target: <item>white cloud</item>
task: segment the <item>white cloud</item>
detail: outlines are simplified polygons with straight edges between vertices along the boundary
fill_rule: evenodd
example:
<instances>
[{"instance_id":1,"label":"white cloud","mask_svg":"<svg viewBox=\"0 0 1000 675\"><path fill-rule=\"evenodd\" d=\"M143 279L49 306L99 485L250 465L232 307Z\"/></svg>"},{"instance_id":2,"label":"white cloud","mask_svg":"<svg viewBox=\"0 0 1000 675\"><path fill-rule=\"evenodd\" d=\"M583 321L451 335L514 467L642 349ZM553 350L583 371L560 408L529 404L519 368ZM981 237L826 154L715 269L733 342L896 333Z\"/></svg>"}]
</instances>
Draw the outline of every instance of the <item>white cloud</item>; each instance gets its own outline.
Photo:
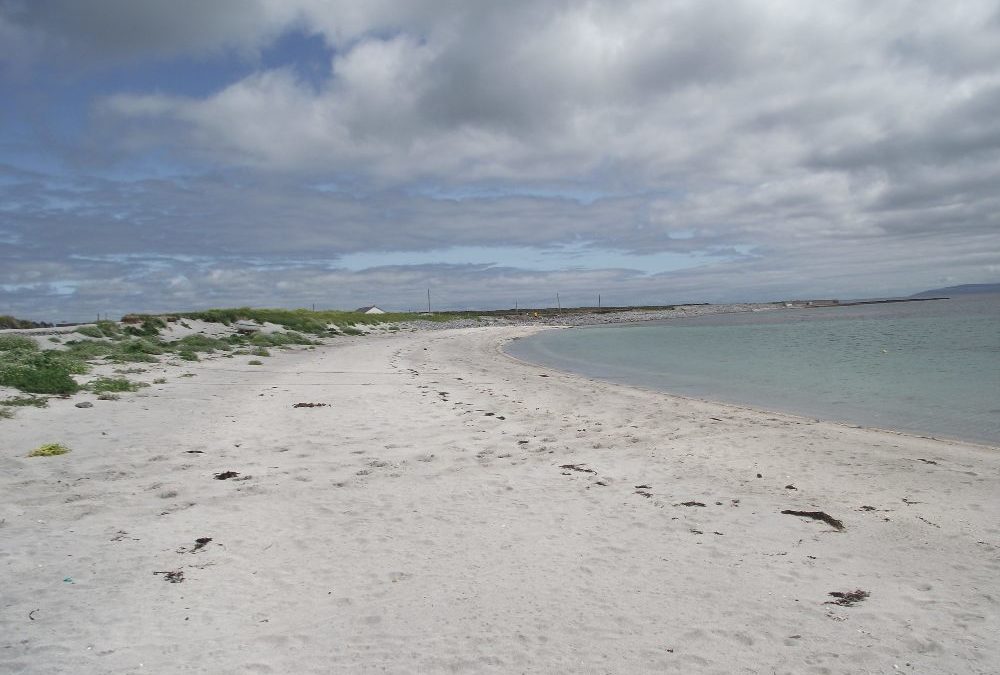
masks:
<instances>
[{"instance_id":1,"label":"white cloud","mask_svg":"<svg viewBox=\"0 0 1000 675\"><path fill-rule=\"evenodd\" d=\"M1000 84L995 69L984 72L981 66L987 51L1000 62L999 34L983 12L967 11L956 21L921 3L891 3L871 9L847 3L805 9L798 3L517 3L500 11L490 3L471 4L433 21L415 10L390 18L384 2L364 15L310 5L300 8L310 30L322 30L338 47L330 79L317 88L285 70L257 73L202 100L154 95L118 95L107 101L104 109L123 120L156 126L164 120L182 122L188 130L187 144L221 161L279 169L354 171L390 181L430 176L441 180L586 178L607 169L619 180L655 185L702 180L748 182L777 179L812 156L847 161L873 144L892 144L934 130L944 145L961 132L947 125L971 101ZM978 19L969 69L944 75L930 67L938 54L923 52L948 44ZM415 3L430 15L440 3ZM931 33L940 39L913 38Z\"/></svg>"},{"instance_id":2,"label":"white cloud","mask_svg":"<svg viewBox=\"0 0 1000 675\"><path fill-rule=\"evenodd\" d=\"M90 255L173 255L162 269L140 269L142 295L183 304L203 290L212 302L265 286L275 301L298 303L309 277L357 289L367 283L397 294L440 273L485 301L537 283L616 288L653 301L664 283L693 299L733 299L736 288L763 298L800 288L878 294L932 287L943 273L964 281L990 281L1000 254L1000 121L1000 13L993 2L969 0L957 6L904 0L838 2L679 0L513 2L264 0L209 3L42 0L18 3L0 0L0 35L25 46L23 64L77 58L91 68L136 67L175 58L209 61L218 53L245 55L243 74L203 96L181 96L155 81L144 91L130 87L95 99L96 121L69 152L74 166L169 160L185 178L124 183L69 177L73 190L55 188L45 177L16 177L6 185L1 237L18 258L64 260L67 279L119 278L126 262L66 263L70 249ZM350 253L433 251L449 247L563 249L582 246L623 256L667 252L696 257L703 266L660 277L619 270L575 270L565 255L548 271L433 265L331 273L328 262ZM290 30L321 37L330 49L329 76L304 78L293 64L255 67L257 57ZM219 263L182 260L193 253ZM278 261L287 282L275 282ZM433 200L431 194L472 196ZM333 185L327 193L304 186ZM250 261L248 270L226 260Z\"/></svg>"}]
</instances>

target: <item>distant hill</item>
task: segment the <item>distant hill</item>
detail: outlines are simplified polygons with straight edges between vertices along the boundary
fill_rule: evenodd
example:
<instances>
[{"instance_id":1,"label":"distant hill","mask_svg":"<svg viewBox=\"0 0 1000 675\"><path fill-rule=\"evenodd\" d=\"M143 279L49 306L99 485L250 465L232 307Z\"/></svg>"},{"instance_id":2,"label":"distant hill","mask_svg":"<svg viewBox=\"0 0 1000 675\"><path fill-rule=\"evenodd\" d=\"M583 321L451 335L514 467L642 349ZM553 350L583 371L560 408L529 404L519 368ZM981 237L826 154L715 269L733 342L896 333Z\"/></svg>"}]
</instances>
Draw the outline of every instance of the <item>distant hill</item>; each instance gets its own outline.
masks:
<instances>
[{"instance_id":1,"label":"distant hill","mask_svg":"<svg viewBox=\"0 0 1000 675\"><path fill-rule=\"evenodd\" d=\"M929 296L946 296L987 293L1000 293L1000 283L992 283L988 284L967 284L925 291L909 296L915 298Z\"/></svg>"}]
</instances>

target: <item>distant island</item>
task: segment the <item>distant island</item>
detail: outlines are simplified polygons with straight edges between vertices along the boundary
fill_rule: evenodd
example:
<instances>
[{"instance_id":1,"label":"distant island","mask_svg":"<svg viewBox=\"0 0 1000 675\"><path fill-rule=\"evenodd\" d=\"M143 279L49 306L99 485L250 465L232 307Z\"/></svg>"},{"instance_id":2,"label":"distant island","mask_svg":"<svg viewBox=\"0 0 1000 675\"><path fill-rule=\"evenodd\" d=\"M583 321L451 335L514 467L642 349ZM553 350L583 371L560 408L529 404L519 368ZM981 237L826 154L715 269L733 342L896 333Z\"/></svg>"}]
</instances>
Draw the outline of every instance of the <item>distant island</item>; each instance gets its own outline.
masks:
<instances>
[{"instance_id":1,"label":"distant island","mask_svg":"<svg viewBox=\"0 0 1000 675\"><path fill-rule=\"evenodd\" d=\"M992 283L988 284L967 284L929 290L914 294L909 297L913 298L917 298L926 296L978 294L987 293L1000 293L1000 283Z\"/></svg>"}]
</instances>

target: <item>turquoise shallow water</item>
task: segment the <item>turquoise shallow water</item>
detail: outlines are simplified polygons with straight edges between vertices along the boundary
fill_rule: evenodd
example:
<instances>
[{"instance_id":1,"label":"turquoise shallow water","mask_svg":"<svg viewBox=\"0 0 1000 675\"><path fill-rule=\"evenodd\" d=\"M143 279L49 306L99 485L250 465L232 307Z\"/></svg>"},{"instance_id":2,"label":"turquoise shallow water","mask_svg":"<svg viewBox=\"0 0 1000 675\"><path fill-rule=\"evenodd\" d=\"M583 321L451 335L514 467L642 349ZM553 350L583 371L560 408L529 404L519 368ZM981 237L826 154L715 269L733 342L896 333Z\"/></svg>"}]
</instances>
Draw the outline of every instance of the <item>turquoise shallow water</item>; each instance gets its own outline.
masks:
<instances>
[{"instance_id":1,"label":"turquoise shallow water","mask_svg":"<svg viewBox=\"0 0 1000 675\"><path fill-rule=\"evenodd\" d=\"M685 395L794 413L848 423L1000 445L1000 295L985 295L926 302L744 313L649 323L549 331L511 343L507 351L518 358L597 378Z\"/></svg>"}]
</instances>

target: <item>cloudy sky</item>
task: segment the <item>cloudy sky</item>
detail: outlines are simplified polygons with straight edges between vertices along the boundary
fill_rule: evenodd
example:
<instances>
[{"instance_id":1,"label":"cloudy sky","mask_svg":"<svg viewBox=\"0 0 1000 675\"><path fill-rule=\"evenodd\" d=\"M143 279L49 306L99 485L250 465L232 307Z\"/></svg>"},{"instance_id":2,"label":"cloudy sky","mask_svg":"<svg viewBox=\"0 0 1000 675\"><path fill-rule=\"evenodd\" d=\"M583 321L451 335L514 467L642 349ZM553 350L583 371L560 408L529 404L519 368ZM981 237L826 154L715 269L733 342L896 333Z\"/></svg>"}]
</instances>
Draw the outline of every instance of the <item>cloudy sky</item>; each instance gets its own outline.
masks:
<instances>
[{"instance_id":1,"label":"cloudy sky","mask_svg":"<svg viewBox=\"0 0 1000 675\"><path fill-rule=\"evenodd\" d=\"M994 1L610 0L212 0L0 0L0 313L47 320L232 305L420 308L429 289L438 308L554 305L557 291L565 304L626 304L908 294L941 285L1000 281L1000 5Z\"/></svg>"}]
</instances>

